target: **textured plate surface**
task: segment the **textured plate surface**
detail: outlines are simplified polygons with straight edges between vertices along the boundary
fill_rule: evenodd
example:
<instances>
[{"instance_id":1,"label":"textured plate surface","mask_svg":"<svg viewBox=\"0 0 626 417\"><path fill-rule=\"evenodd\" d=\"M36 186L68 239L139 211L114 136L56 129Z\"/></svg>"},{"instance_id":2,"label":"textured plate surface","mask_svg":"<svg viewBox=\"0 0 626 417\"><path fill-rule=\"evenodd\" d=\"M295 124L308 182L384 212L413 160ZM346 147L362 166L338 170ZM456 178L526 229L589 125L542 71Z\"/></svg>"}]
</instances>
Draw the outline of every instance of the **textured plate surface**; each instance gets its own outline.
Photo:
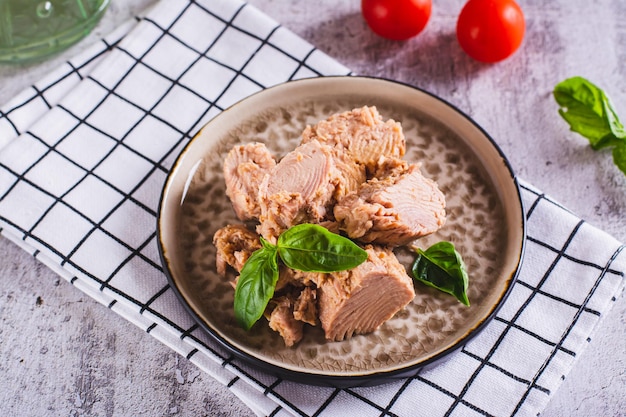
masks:
<instances>
[{"instance_id":1,"label":"textured plate surface","mask_svg":"<svg viewBox=\"0 0 626 417\"><path fill-rule=\"evenodd\" d=\"M493 316L505 298L519 268L523 254L525 231L523 212L517 183L508 163L493 141L469 118L445 102L421 90L392 81L362 77L327 77L290 82L260 92L227 109L207 124L180 154L167 180L163 191L158 220L159 243L165 270L172 285L189 311L212 336L238 356L277 375L311 383L345 386L383 382L386 378L411 375L422 366L446 355L475 335ZM452 241L465 260L470 278L469 295L471 306L467 308L450 296L417 283L414 301L374 333L354 337L343 342L327 342L320 327L306 326L304 339L293 348L285 347L279 335L271 330L263 318L248 333L237 326L233 311L233 290L230 284L215 272L215 252L212 242L214 231L229 223L239 223L226 196L222 165L225 155L235 145L254 141L265 142L278 158L298 145L302 129L333 114L366 105L376 106L384 118L401 122L407 141L406 160L421 163L424 175L437 181L447 200L447 222L441 230L417 242L424 249L440 240ZM399 259L408 266L413 258L407 251L398 251Z\"/></svg>"}]
</instances>

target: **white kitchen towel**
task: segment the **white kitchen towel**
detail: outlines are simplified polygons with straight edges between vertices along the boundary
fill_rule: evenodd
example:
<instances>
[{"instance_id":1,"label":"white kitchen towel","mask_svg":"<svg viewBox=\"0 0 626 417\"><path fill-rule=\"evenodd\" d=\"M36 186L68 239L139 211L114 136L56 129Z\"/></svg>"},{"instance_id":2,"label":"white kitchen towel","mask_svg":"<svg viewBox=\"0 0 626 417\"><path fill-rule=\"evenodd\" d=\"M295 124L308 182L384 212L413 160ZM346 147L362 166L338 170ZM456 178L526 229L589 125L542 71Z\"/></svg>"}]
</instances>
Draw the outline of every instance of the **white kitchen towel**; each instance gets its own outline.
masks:
<instances>
[{"instance_id":1,"label":"white kitchen towel","mask_svg":"<svg viewBox=\"0 0 626 417\"><path fill-rule=\"evenodd\" d=\"M55 105L60 101L62 97L90 73L90 72L138 22L133 20L122 24L111 33L51 72L39 81L5 103L1 97L2 105L0 109L0 149L10 141L25 131Z\"/></svg>"},{"instance_id":2,"label":"white kitchen towel","mask_svg":"<svg viewBox=\"0 0 626 417\"><path fill-rule=\"evenodd\" d=\"M623 244L587 223L532 186L520 180L527 219L528 234L525 259L517 283L496 317L478 336L440 363L426 367L413 377L374 387L345 389L311 386L276 378L244 364L212 341L187 313L168 284L160 266L155 231L158 200L167 173L180 150L204 123L241 98L267 87L297 78L351 73L347 69L254 8L238 0L160 0L119 43L106 45L108 52L76 81L46 100L44 111L30 91L3 108L0 121L12 129L0 130L0 181L0 231L82 290L183 355L231 389L259 415L374 416L534 416L542 410L587 343L593 331L623 289L626 258ZM36 111L39 118L16 123L16 107L25 114ZM46 85L62 85L49 79Z\"/></svg>"}]
</instances>

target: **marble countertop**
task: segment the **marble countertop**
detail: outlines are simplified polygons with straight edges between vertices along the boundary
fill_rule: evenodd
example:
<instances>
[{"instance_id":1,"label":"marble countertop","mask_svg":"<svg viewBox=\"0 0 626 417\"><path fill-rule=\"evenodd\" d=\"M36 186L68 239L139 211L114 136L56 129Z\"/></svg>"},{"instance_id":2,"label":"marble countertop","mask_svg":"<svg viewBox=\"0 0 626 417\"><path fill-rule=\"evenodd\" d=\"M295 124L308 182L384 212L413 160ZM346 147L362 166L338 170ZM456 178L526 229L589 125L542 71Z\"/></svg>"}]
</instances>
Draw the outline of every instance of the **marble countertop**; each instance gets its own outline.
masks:
<instances>
[{"instance_id":1,"label":"marble countertop","mask_svg":"<svg viewBox=\"0 0 626 417\"><path fill-rule=\"evenodd\" d=\"M626 3L621 0L554 0L550 2L518 0L526 15L527 32L521 50L507 60L494 65L479 64L462 53L453 32L464 0L434 0L432 17L424 33L406 42L387 41L373 34L362 20L358 1L316 1L252 0L248 1L358 74L385 77L418 86L447 100L475 119L497 142L520 177L545 192L591 224L626 242L626 177L614 166L609 152L593 152L585 139L570 132L558 113L551 92L557 82L575 75L582 75L606 90L622 118L626 119L626 37ZM224 387L200 372L195 366L121 318L80 292L12 243L0 237L0 370L4 376L0 385L0 414L5 415L175 415L252 416L252 412ZM623 294L608 313L541 416L623 416L626 406L626 300ZM69 50L44 62L27 66L0 66L0 106L51 70L155 1L151 0L113 1L105 17L91 35ZM141 340L132 346L126 340Z\"/></svg>"}]
</instances>

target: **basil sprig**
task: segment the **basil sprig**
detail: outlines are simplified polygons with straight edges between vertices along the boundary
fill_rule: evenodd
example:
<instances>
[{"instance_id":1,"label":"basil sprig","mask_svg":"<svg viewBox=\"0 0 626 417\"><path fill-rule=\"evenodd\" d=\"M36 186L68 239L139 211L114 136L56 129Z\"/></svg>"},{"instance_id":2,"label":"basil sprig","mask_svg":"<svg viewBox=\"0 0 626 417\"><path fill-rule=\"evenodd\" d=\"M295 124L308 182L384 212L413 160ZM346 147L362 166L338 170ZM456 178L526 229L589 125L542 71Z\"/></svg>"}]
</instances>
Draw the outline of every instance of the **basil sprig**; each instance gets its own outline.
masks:
<instances>
[{"instance_id":1,"label":"basil sprig","mask_svg":"<svg viewBox=\"0 0 626 417\"><path fill-rule=\"evenodd\" d=\"M333 233L321 226L312 224L300 224L290 228L279 236L276 246L261 238L262 247L254 252L243 266L235 289L234 304L235 316L238 322L244 329L249 330L262 315L274 293L275 287L279 277L278 258L288 267L306 272L336 272L355 268L367 259L367 252L358 246L349 239Z\"/></svg>"},{"instance_id":2,"label":"basil sprig","mask_svg":"<svg viewBox=\"0 0 626 417\"><path fill-rule=\"evenodd\" d=\"M559 113L570 126L571 130L580 134L589 140L591 147L595 150L606 148L612 148L612 154L614 162L621 171L626 175L626 131L608 97L604 91L589 81L581 77L572 77L557 84L553 92L554 97L560 107Z\"/></svg>"},{"instance_id":3,"label":"basil sprig","mask_svg":"<svg viewBox=\"0 0 626 417\"><path fill-rule=\"evenodd\" d=\"M468 307L470 304L467 294L469 280L465 264L461 256L456 250L452 243L446 241L442 241L433 245L424 251L418 248L416 251L417 256L412 266L412 271L414 279L427 285L454 296L462 303Z\"/></svg>"},{"instance_id":4,"label":"basil sprig","mask_svg":"<svg viewBox=\"0 0 626 417\"><path fill-rule=\"evenodd\" d=\"M333 272L350 269L362 263L367 257L367 253L361 248L348 239L333 233L321 226L312 224L303 224L292 227L280 235L277 242L278 250L281 260L290 268L310 272Z\"/></svg>"},{"instance_id":5,"label":"basil sprig","mask_svg":"<svg viewBox=\"0 0 626 417\"><path fill-rule=\"evenodd\" d=\"M262 247L254 252L247 260L242 269L235 289L234 302L235 314L238 322L247 330L261 317L269 301L273 296L275 287L279 276L278 272L277 257L277 248L261 237Z\"/></svg>"}]
</instances>

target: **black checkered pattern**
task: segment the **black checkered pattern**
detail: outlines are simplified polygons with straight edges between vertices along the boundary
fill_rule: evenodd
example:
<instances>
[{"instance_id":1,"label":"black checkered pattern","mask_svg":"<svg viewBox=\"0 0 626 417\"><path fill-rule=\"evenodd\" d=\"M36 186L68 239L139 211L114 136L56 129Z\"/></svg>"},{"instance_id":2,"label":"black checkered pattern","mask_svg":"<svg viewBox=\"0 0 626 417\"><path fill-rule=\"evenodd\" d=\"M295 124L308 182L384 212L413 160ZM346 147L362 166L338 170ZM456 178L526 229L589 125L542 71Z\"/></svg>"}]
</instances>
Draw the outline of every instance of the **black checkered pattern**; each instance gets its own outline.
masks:
<instances>
[{"instance_id":1,"label":"black checkered pattern","mask_svg":"<svg viewBox=\"0 0 626 417\"><path fill-rule=\"evenodd\" d=\"M176 155L201 126L225 108L256 91L297 78L351 73L340 65L251 6L236 0L164 0L131 26L122 29L4 106L0 115L0 193L0 231L85 292L180 353L235 392L259 415L372 416L533 416L539 413L585 346L592 331L623 286L626 261L622 244L586 223L531 186L521 183L529 229L523 268L507 302L481 334L438 365L425 368L412 377L371 388L338 389L308 386L275 378L245 365L213 342L183 309L165 278L158 259L155 231L157 204L162 185Z\"/></svg>"},{"instance_id":2,"label":"black checkered pattern","mask_svg":"<svg viewBox=\"0 0 626 417\"><path fill-rule=\"evenodd\" d=\"M136 20L124 24L71 60L63 64L55 70L48 74L41 80L8 102L0 109L0 149L6 144L24 132L50 109L60 101L62 97L82 80L89 75L92 69L100 63L126 34L135 26Z\"/></svg>"}]
</instances>

